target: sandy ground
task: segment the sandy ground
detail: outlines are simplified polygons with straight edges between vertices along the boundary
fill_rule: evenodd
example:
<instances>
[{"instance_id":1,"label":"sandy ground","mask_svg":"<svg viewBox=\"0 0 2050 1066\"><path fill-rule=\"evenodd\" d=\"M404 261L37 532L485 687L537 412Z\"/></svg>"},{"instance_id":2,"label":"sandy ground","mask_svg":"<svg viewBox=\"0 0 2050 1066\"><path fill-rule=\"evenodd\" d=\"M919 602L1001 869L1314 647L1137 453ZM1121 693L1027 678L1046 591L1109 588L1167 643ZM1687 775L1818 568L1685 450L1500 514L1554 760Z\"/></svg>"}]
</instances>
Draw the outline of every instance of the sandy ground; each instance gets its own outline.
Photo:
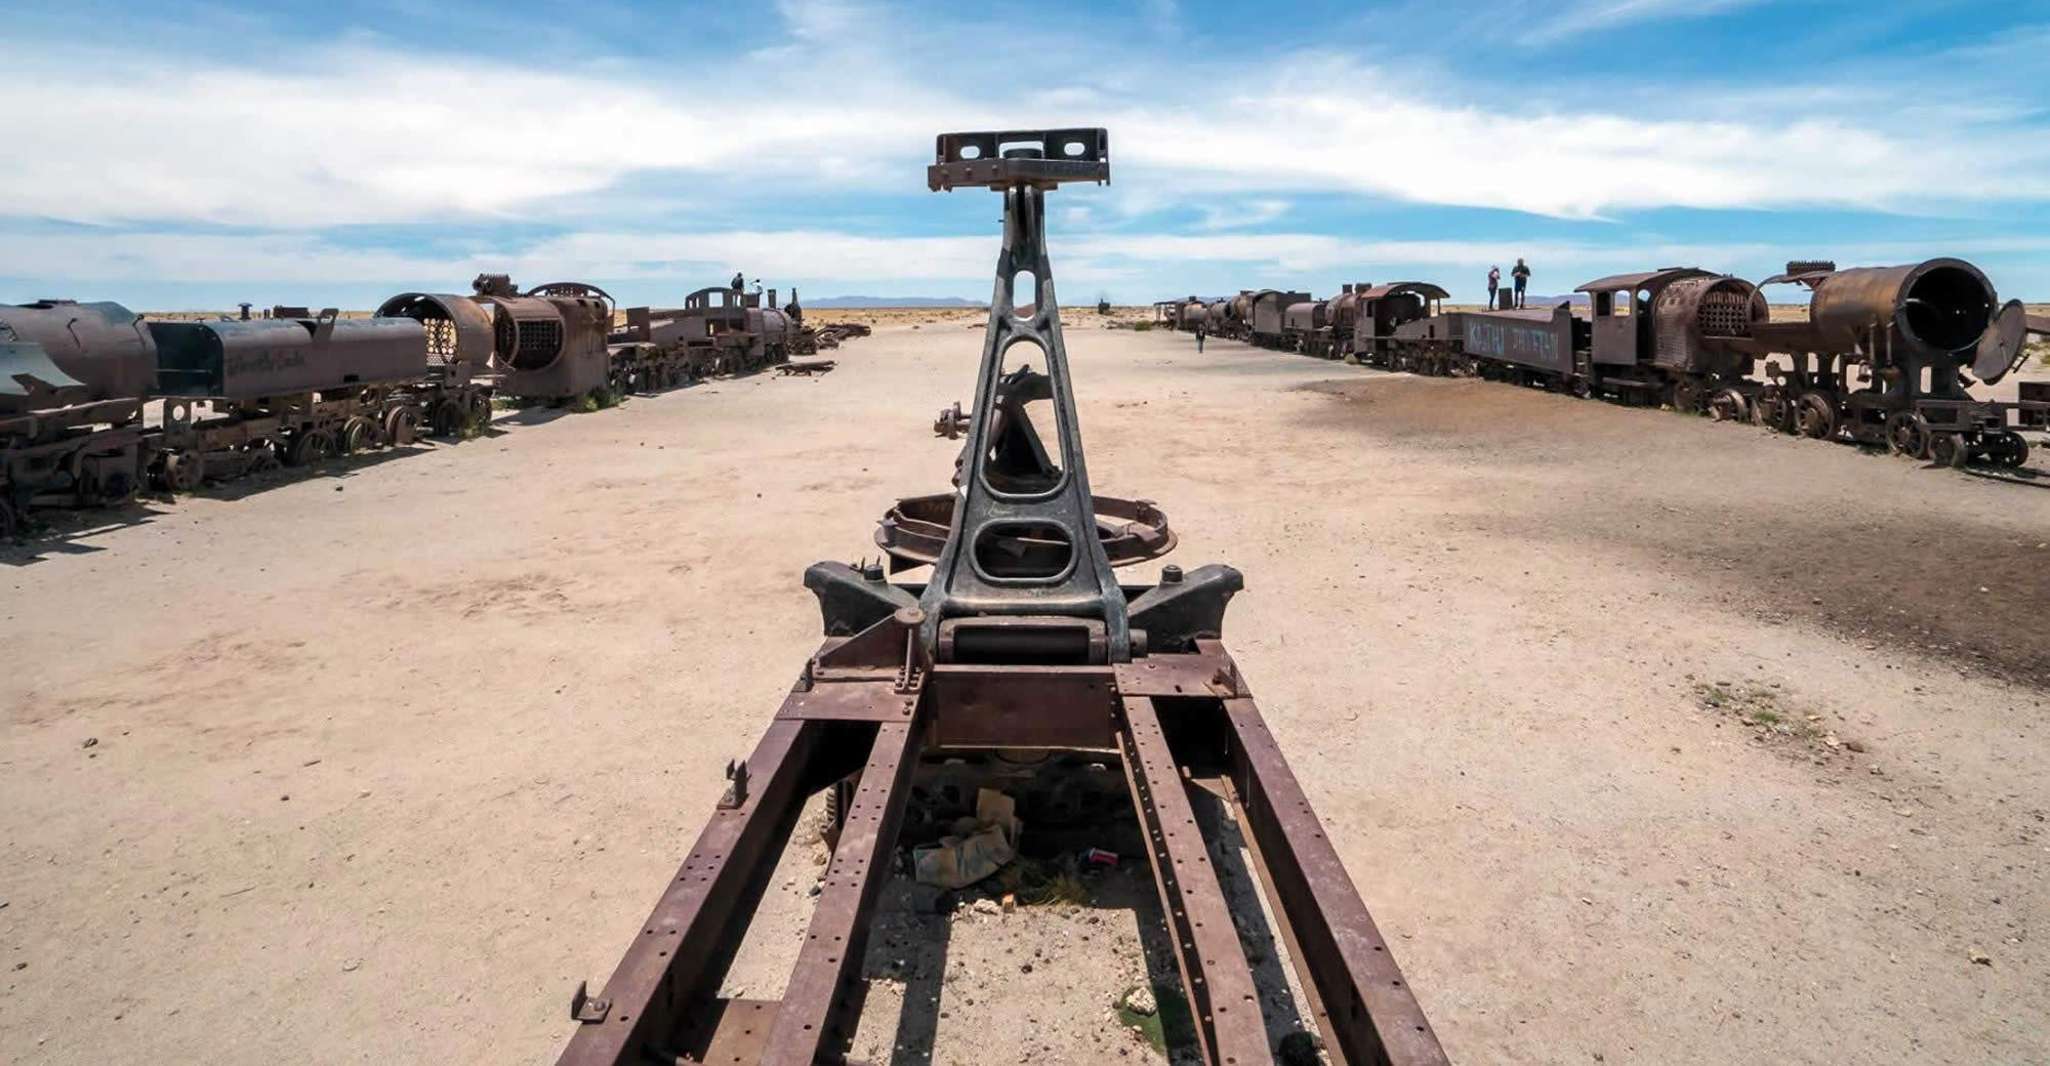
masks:
<instances>
[{"instance_id":1,"label":"sandy ground","mask_svg":"<svg viewBox=\"0 0 2050 1066\"><path fill-rule=\"evenodd\" d=\"M2050 964L2035 925L2050 915L2043 605L2050 596L2050 480L1964 475L1821 443L1477 382L1412 379L1158 332L1111 331L1078 317L1070 335L1095 488L1159 500L1181 533L1180 564L1229 561L1248 575L1226 637L1447 1048L1459 1062L2020 1062L2050 1059ZM870 523L891 496L944 487L954 447L929 436L932 412L970 394L976 336L945 316L852 343L824 378L727 380L585 416L508 412L488 439L337 466L327 475L157 506L0 557L0 626L12 667L0 681L0 1057L15 1062L548 1061L569 1035L565 1000L578 978L603 979L718 796L725 759L748 750L816 640L816 611L798 576L810 561L873 554ZM984 936L1013 917L957 917L947 961L974 971L959 988L922 974L918 917L890 912L868 960L878 996L937 998L933 1061L1090 1061L1151 1052L1117 1035L1106 1012L1139 922L1067 913L1030 948L1099 960L1102 973L1043 966L1012 976L1019 938Z\"/></svg>"}]
</instances>

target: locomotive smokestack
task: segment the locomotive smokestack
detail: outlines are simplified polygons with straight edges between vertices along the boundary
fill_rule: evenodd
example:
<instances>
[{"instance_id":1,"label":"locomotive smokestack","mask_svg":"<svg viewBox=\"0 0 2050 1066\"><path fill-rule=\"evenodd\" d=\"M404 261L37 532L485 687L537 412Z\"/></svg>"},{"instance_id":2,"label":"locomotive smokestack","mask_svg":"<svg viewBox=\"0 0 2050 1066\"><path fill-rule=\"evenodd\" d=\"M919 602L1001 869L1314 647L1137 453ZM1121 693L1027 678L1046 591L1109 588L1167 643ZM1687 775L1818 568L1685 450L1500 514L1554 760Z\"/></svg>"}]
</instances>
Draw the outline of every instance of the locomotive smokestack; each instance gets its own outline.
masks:
<instances>
[{"instance_id":1,"label":"locomotive smokestack","mask_svg":"<svg viewBox=\"0 0 2050 1066\"><path fill-rule=\"evenodd\" d=\"M767 307L775 310L778 306L778 290L774 287L767 289Z\"/></svg>"},{"instance_id":2,"label":"locomotive smokestack","mask_svg":"<svg viewBox=\"0 0 2050 1066\"><path fill-rule=\"evenodd\" d=\"M1344 283L1342 286L1342 295L1347 295L1352 294L1355 290L1353 283Z\"/></svg>"}]
</instances>

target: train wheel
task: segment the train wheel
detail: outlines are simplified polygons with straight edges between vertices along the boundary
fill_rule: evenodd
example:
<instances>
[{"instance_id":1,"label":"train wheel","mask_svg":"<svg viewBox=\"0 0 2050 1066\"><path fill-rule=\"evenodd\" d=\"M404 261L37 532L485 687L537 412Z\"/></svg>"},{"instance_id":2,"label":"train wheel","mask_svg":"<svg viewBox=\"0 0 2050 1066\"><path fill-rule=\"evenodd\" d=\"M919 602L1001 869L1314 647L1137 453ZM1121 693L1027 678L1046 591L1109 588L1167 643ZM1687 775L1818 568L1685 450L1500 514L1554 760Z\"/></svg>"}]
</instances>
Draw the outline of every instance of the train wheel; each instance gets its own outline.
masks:
<instances>
[{"instance_id":1,"label":"train wheel","mask_svg":"<svg viewBox=\"0 0 2050 1066\"><path fill-rule=\"evenodd\" d=\"M2030 453L2029 445L2022 435L2010 430L2003 430L1990 436L1987 443L1988 457L1996 465L2003 468L2014 469L2025 465Z\"/></svg>"},{"instance_id":2,"label":"train wheel","mask_svg":"<svg viewBox=\"0 0 2050 1066\"><path fill-rule=\"evenodd\" d=\"M1931 435L1925 418L1916 412L1896 412L1887 419L1885 426L1887 443L1893 453L1916 459L1926 459L1929 454Z\"/></svg>"},{"instance_id":3,"label":"train wheel","mask_svg":"<svg viewBox=\"0 0 2050 1066\"><path fill-rule=\"evenodd\" d=\"M1699 383L1691 379L1680 379L1673 384L1672 403L1676 411L1689 414L1701 414L1703 409L1704 390Z\"/></svg>"},{"instance_id":4,"label":"train wheel","mask_svg":"<svg viewBox=\"0 0 2050 1066\"><path fill-rule=\"evenodd\" d=\"M1735 389L1723 389L1710 400L1707 410L1708 416L1715 421L1742 421L1749 415L1749 406L1743 394Z\"/></svg>"},{"instance_id":5,"label":"train wheel","mask_svg":"<svg viewBox=\"0 0 2050 1066\"><path fill-rule=\"evenodd\" d=\"M334 438L336 450L343 455L351 454L370 446L374 439L375 426L368 418L357 416L349 419Z\"/></svg>"},{"instance_id":6,"label":"train wheel","mask_svg":"<svg viewBox=\"0 0 2050 1066\"><path fill-rule=\"evenodd\" d=\"M388 412L385 418L385 439L388 445L394 447L401 447L413 444L417 437L418 425L418 413L411 407L397 407Z\"/></svg>"},{"instance_id":7,"label":"train wheel","mask_svg":"<svg viewBox=\"0 0 2050 1066\"><path fill-rule=\"evenodd\" d=\"M1834 405L1826 394L1810 390L1799 397L1795 414L1798 428L1802 435L1815 439L1829 439L1835 435L1837 428L1837 417Z\"/></svg>"},{"instance_id":8,"label":"train wheel","mask_svg":"<svg viewBox=\"0 0 2050 1066\"><path fill-rule=\"evenodd\" d=\"M289 466L304 466L320 462L334 453L335 439L324 431L312 430L296 433L284 459Z\"/></svg>"},{"instance_id":9,"label":"train wheel","mask_svg":"<svg viewBox=\"0 0 2050 1066\"><path fill-rule=\"evenodd\" d=\"M463 407L453 399L444 399L435 405L432 411L430 424L432 435L442 438L454 437L460 433L467 419L467 414Z\"/></svg>"},{"instance_id":10,"label":"train wheel","mask_svg":"<svg viewBox=\"0 0 2050 1066\"><path fill-rule=\"evenodd\" d=\"M165 455L159 480L162 488L179 493L193 492L202 484L205 473L203 456L196 452L172 452Z\"/></svg>"},{"instance_id":11,"label":"train wheel","mask_svg":"<svg viewBox=\"0 0 2050 1066\"><path fill-rule=\"evenodd\" d=\"M1967 442L1961 434L1946 432L1933 434L1930 449L1930 458L1937 464L1959 469L1964 468L1969 461L1971 450Z\"/></svg>"},{"instance_id":12,"label":"train wheel","mask_svg":"<svg viewBox=\"0 0 2050 1066\"><path fill-rule=\"evenodd\" d=\"M16 535L18 528L18 521L14 505L4 498L0 498L0 540L12 539Z\"/></svg>"},{"instance_id":13,"label":"train wheel","mask_svg":"<svg viewBox=\"0 0 2050 1066\"><path fill-rule=\"evenodd\" d=\"M281 465L275 449L266 443L253 445L249 449L250 454L245 466L245 475L267 474L279 469Z\"/></svg>"},{"instance_id":14,"label":"train wheel","mask_svg":"<svg viewBox=\"0 0 2050 1066\"><path fill-rule=\"evenodd\" d=\"M489 426L492 415L492 402L490 396L480 391L472 394L469 399L467 407L467 430L474 432L480 432Z\"/></svg>"}]
</instances>

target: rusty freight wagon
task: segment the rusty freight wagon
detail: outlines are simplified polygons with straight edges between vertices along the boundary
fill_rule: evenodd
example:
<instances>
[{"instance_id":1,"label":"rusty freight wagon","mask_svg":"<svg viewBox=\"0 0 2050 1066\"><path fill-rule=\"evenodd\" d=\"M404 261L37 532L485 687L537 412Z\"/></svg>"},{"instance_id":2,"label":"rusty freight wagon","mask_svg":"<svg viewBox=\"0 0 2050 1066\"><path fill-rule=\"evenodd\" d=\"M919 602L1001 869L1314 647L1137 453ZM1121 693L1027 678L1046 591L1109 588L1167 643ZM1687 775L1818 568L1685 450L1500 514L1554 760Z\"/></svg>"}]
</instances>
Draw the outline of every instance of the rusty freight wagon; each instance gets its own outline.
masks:
<instances>
[{"instance_id":1,"label":"rusty freight wagon","mask_svg":"<svg viewBox=\"0 0 2050 1066\"><path fill-rule=\"evenodd\" d=\"M1287 307L1311 300L1310 294L1303 292L1263 289L1249 295L1245 324L1246 336L1256 345L1276 349L1284 347L1286 333L1284 317Z\"/></svg>"},{"instance_id":2,"label":"rusty freight wagon","mask_svg":"<svg viewBox=\"0 0 2050 1066\"><path fill-rule=\"evenodd\" d=\"M1285 350L1296 351L1319 357L1329 346L1328 321L1329 301L1311 300L1296 303L1284 308L1282 322L1283 333L1281 347Z\"/></svg>"}]
</instances>

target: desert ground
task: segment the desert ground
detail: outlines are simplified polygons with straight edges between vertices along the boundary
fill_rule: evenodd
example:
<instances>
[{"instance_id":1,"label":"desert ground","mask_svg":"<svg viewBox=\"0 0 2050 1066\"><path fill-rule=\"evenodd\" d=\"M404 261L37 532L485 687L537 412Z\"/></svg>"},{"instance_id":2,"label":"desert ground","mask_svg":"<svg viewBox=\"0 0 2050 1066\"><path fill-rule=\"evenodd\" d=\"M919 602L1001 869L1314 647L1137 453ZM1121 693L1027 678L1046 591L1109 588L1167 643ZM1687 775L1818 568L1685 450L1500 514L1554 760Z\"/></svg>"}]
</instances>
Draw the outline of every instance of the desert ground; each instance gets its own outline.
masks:
<instances>
[{"instance_id":1,"label":"desert ground","mask_svg":"<svg viewBox=\"0 0 2050 1066\"><path fill-rule=\"evenodd\" d=\"M1235 564L1248 583L1227 617L1226 639L1450 1055L1459 1063L2050 1061L2050 802L2049 459L2015 475L1948 471L1853 448L1472 380L1416 379L1160 331L1112 330L1086 310L1068 328L1093 488L1158 501L1182 539L1170 562ZM824 377L724 379L595 413L501 412L490 434L80 520L0 554L0 730L0 1059L20 1063L549 1062L571 1033L566 1000L579 979L603 980L721 794L725 761L750 749L819 637L805 565L874 555L873 522L893 497L944 489L955 455L928 423L973 388L977 314L888 315ZM859 1052L902 1062L1143 1062L1155 1052L1118 1024L1110 998L1145 975L1139 885L1107 880L1094 907L920 915L887 892L866 963L875 988ZM793 847L731 993L769 996L801 926L813 859ZM945 978L922 943L951 921Z\"/></svg>"}]
</instances>

